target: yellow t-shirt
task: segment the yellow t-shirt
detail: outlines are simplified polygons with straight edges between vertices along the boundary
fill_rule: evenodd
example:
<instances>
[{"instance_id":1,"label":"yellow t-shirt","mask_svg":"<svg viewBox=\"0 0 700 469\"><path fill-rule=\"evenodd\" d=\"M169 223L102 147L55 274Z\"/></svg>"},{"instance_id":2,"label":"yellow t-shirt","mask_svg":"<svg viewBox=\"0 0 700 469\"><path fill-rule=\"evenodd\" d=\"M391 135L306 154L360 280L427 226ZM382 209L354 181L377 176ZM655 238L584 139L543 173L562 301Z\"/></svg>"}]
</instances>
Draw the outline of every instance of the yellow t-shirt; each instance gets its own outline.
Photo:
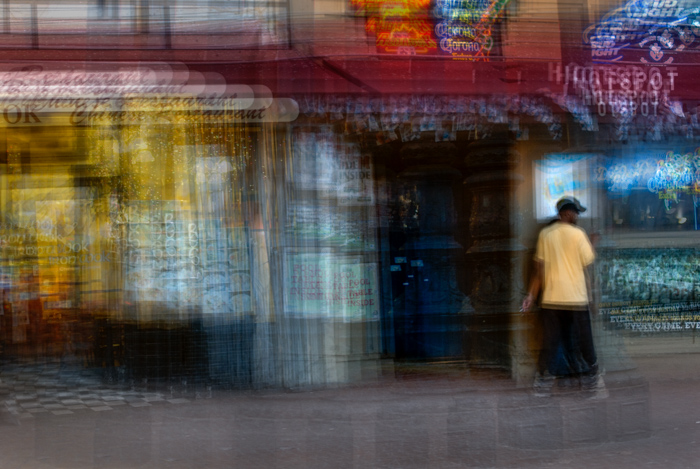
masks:
<instances>
[{"instance_id":1,"label":"yellow t-shirt","mask_svg":"<svg viewBox=\"0 0 700 469\"><path fill-rule=\"evenodd\" d=\"M588 297L585 274L585 268L594 261L595 255L589 240L584 230L578 226L562 222L556 222L541 231L538 241L535 256L536 260L542 262L544 270L543 281L542 307L554 309L586 309L588 305Z\"/></svg>"}]
</instances>

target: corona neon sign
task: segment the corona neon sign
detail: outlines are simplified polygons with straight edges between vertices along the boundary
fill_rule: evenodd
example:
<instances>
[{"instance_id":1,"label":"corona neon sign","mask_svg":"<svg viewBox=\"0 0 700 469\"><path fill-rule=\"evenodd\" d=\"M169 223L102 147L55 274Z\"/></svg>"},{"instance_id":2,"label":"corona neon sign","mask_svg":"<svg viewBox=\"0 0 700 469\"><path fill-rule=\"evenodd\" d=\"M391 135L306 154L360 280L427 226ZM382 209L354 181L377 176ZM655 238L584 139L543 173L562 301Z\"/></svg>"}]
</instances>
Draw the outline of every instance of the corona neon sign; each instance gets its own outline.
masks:
<instances>
[{"instance_id":1,"label":"corona neon sign","mask_svg":"<svg viewBox=\"0 0 700 469\"><path fill-rule=\"evenodd\" d=\"M492 29L494 24L501 16L509 0L438 0L433 13L436 19L435 32L436 36L440 38L440 51L451 55L456 58L472 60L487 60L494 47Z\"/></svg>"},{"instance_id":2,"label":"corona neon sign","mask_svg":"<svg viewBox=\"0 0 700 469\"><path fill-rule=\"evenodd\" d=\"M674 198L679 193L700 194L700 147L693 152L681 154L671 151L667 152L663 158L647 158L634 162L616 162L608 166L597 167L596 181L607 183L607 191L625 193L634 188L644 188L664 199Z\"/></svg>"},{"instance_id":3,"label":"corona neon sign","mask_svg":"<svg viewBox=\"0 0 700 469\"><path fill-rule=\"evenodd\" d=\"M675 192L696 193L696 189L700 184L700 148L693 153L679 154L669 152L664 159L658 161L657 169L653 177L648 180L647 187L652 193L668 193Z\"/></svg>"}]
</instances>

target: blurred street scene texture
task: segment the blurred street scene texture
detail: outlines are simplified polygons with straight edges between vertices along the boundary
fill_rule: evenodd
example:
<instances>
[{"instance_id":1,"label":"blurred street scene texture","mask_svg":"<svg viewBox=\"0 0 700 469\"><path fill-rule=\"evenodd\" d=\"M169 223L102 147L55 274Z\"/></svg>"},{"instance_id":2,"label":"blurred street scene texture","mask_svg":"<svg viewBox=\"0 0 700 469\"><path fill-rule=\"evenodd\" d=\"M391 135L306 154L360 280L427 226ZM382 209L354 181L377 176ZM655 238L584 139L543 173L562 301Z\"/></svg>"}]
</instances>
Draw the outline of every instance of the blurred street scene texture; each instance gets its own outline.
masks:
<instances>
[{"instance_id":1,"label":"blurred street scene texture","mask_svg":"<svg viewBox=\"0 0 700 469\"><path fill-rule=\"evenodd\" d=\"M55 2L3 0L0 4L0 250L0 467L525 467L694 466L695 460L696 333L700 326L699 198L700 194L700 6L693 0L94 0ZM535 399L532 389L543 341L536 298L531 299L533 315L519 311L528 292L538 233L557 216L556 201L572 196L587 208L577 222L597 243L588 292L601 393L591 393L582 377L559 371L578 358L556 351L549 398Z\"/></svg>"}]
</instances>

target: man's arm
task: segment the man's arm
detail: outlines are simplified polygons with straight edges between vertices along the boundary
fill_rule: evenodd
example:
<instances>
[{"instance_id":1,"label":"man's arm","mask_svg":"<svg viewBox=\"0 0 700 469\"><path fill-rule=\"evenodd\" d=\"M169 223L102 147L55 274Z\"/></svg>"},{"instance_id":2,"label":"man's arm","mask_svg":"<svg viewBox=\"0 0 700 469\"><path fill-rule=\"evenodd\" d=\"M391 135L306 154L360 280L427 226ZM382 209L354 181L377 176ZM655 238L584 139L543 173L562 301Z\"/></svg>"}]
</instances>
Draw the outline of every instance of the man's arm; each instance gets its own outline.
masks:
<instances>
[{"instance_id":1,"label":"man's arm","mask_svg":"<svg viewBox=\"0 0 700 469\"><path fill-rule=\"evenodd\" d=\"M589 310L593 316L598 315L598 308L597 301L595 301L595 292L593 289L594 264L590 264L584 269L584 273L586 281L587 292L589 304Z\"/></svg>"},{"instance_id":2,"label":"man's arm","mask_svg":"<svg viewBox=\"0 0 700 469\"><path fill-rule=\"evenodd\" d=\"M527 295L523 302L522 307L523 312L529 311L533 305L541 288L544 270L543 262L535 259L534 263L534 267Z\"/></svg>"},{"instance_id":3,"label":"man's arm","mask_svg":"<svg viewBox=\"0 0 700 469\"><path fill-rule=\"evenodd\" d=\"M581 244L582 254L582 259L584 263L583 271L584 273L588 298L589 304L589 308L593 311L594 302L593 300L592 277L594 272L595 248L600 236L597 233L593 233L590 238L586 237L584 239L585 242Z\"/></svg>"}]
</instances>

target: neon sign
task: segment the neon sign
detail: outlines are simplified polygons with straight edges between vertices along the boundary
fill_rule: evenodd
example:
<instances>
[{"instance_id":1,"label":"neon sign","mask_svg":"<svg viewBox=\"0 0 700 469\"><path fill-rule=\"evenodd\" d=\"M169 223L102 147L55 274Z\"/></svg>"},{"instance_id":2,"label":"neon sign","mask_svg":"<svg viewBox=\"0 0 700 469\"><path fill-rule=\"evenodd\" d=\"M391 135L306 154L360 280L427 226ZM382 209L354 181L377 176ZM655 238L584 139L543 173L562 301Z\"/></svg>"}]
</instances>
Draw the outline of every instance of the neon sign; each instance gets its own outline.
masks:
<instances>
[{"instance_id":1,"label":"neon sign","mask_svg":"<svg viewBox=\"0 0 700 469\"><path fill-rule=\"evenodd\" d=\"M695 0L630 0L625 5L606 14L599 23L592 25L584 31L583 42L591 47L592 59L597 62L614 62L622 60L654 64L669 64L675 62L677 54L685 50L696 49L700 46L700 8Z\"/></svg>"},{"instance_id":2,"label":"neon sign","mask_svg":"<svg viewBox=\"0 0 700 469\"><path fill-rule=\"evenodd\" d=\"M658 161L657 169L653 177L648 180L647 187L652 193L679 193L681 192L698 194L700 185L700 147L694 153L678 154L671 152L667 153L666 158Z\"/></svg>"},{"instance_id":3,"label":"neon sign","mask_svg":"<svg viewBox=\"0 0 700 469\"><path fill-rule=\"evenodd\" d=\"M435 51L437 47L437 43L431 34L432 27L426 20L410 20L410 21L391 23L382 22L375 32L378 52L389 53L403 55L420 55Z\"/></svg>"},{"instance_id":4,"label":"neon sign","mask_svg":"<svg viewBox=\"0 0 700 469\"><path fill-rule=\"evenodd\" d=\"M487 61L494 47L493 25L501 16L509 0L438 0L434 12L436 20L435 33L439 40L440 51L461 60L478 60Z\"/></svg>"},{"instance_id":5,"label":"neon sign","mask_svg":"<svg viewBox=\"0 0 700 469\"><path fill-rule=\"evenodd\" d=\"M488 60L496 45L494 38L494 24L500 19L509 0L438 0L431 9L431 0L351 0L352 5L360 12L367 16L366 31L376 36L377 52L384 53L406 55L445 54L461 60Z\"/></svg>"},{"instance_id":6,"label":"neon sign","mask_svg":"<svg viewBox=\"0 0 700 469\"><path fill-rule=\"evenodd\" d=\"M367 20L365 28L368 33L376 36L377 53L405 55L423 55L437 52L437 42L433 34L433 26L429 13L429 1L423 0L351 0L352 5L361 12L367 14Z\"/></svg>"},{"instance_id":7,"label":"neon sign","mask_svg":"<svg viewBox=\"0 0 700 469\"><path fill-rule=\"evenodd\" d=\"M612 164L605 166L599 166L596 171L596 181L605 183L609 192L625 193L634 188L645 188L654 194L658 194L660 199L675 199L678 194L685 193L696 195L700 194L700 147L694 151L682 154L670 151L665 154L663 158L648 158L628 163L616 161Z\"/></svg>"},{"instance_id":8,"label":"neon sign","mask_svg":"<svg viewBox=\"0 0 700 469\"><path fill-rule=\"evenodd\" d=\"M653 176L657 163L655 159L651 158L628 163L616 161L608 166L599 166L596 170L596 181L606 183L608 191L612 192L625 193L632 189L645 186L648 179Z\"/></svg>"}]
</instances>

